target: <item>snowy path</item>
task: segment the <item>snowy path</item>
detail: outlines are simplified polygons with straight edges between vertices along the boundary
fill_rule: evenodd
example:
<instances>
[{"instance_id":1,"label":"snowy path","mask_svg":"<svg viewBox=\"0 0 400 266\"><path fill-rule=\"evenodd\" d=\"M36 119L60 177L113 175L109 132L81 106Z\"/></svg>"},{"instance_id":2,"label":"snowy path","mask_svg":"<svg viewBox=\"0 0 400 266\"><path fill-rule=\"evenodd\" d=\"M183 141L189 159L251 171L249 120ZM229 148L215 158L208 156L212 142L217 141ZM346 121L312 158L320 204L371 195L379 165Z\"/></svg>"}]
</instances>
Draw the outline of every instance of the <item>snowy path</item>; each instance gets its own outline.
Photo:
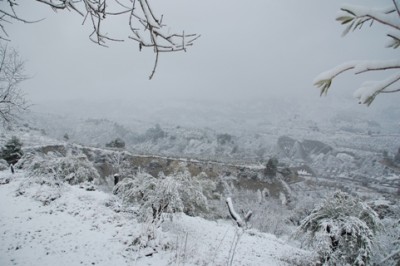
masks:
<instances>
[{"instance_id":1,"label":"snowy path","mask_svg":"<svg viewBox=\"0 0 400 266\"><path fill-rule=\"evenodd\" d=\"M63 186L61 190L61 197L45 205L31 197L46 191L44 187L36 184L26 189L24 194L17 196L16 192L26 178L23 174L16 174L9 184L0 185L0 266L17 265L48 266L59 265L122 265L227 265L229 253L237 228L227 221L212 222L201 218L182 215L175 216L173 220L164 222L162 229L158 230L157 235L162 246L168 247L149 257L139 257L130 245L135 237L143 230L143 224L138 224L131 214L123 212L115 212L109 205L116 202L114 196L98 191L87 191L76 186ZM305 263L301 258L307 252L289 246L272 235L251 231L243 233L238 244L234 258L233 265L293 265L294 261ZM0 172L0 179L9 175L5 172Z\"/></svg>"}]
</instances>

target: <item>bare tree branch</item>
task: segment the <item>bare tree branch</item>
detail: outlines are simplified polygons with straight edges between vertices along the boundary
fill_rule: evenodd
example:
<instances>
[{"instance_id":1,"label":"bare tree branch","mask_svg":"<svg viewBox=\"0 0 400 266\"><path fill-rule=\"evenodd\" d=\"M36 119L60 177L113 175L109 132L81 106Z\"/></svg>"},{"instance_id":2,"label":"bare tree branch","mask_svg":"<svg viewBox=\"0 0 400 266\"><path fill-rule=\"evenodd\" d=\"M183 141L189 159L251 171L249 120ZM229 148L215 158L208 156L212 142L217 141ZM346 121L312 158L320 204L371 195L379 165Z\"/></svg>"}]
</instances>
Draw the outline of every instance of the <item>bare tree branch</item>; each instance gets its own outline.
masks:
<instances>
[{"instance_id":1,"label":"bare tree branch","mask_svg":"<svg viewBox=\"0 0 400 266\"><path fill-rule=\"evenodd\" d=\"M347 26L344 32L345 35L351 30L361 28L364 23L368 21L376 21L388 27L396 29L395 33L388 33L387 36L391 38L391 43L387 46L396 49L400 46L400 37L398 31L400 28L400 16L399 7L396 0L393 0L393 6L385 8L372 8L360 6L347 5L340 8L343 12L338 16L336 20ZM374 71L396 70L400 69L400 60L373 61L367 60L362 61L352 61L339 65L332 69L318 75L314 81L314 85L320 89L321 96L326 95L332 84L333 79L339 75L350 70L356 75ZM358 101L369 106L379 93L392 93L400 91L396 89L391 89L392 86L400 82L400 72L398 72L388 78L380 81L366 81L353 95L360 100Z\"/></svg>"},{"instance_id":2,"label":"bare tree branch","mask_svg":"<svg viewBox=\"0 0 400 266\"><path fill-rule=\"evenodd\" d=\"M186 51L187 46L192 46L194 41L200 37L200 35L194 34L184 34L170 33L166 30L167 26L162 24L163 16L157 17L154 13L150 5L148 0L111 0L106 2L106 0L36 0L36 2L49 6L54 10L68 10L77 13L83 17L83 24L90 23L93 30L89 35L89 39L98 45L107 47L107 41L120 42L124 39L111 37L103 32L103 24L107 22L110 16L127 16L127 25L133 34L133 36L128 36L128 38L138 42L140 50L144 47L152 47L155 54L155 60L152 72L151 71L150 80L154 76L157 66L160 52L167 52ZM25 23L32 23L20 17L13 7L21 3L25 3L21 0L7 0L9 6L0 7L0 39L9 40L8 35L5 29L5 24L14 20Z\"/></svg>"},{"instance_id":3,"label":"bare tree branch","mask_svg":"<svg viewBox=\"0 0 400 266\"><path fill-rule=\"evenodd\" d=\"M371 104L378 95L394 84L400 81L400 73L397 73L382 81L376 82L367 82L360 88L354 93L356 98L360 99L360 103L366 104L368 106ZM390 93L392 91L386 91Z\"/></svg>"},{"instance_id":4,"label":"bare tree branch","mask_svg":"<svg viewBox=\"0 0 400 266\"><path fill-rule=\"evenodd\" d=\"M355 74L360 74L371 71L380 71L392 69L400 69L400 60L394 60L390 61L389 60L385 61L360 61L355 67Z\"/></svg>"},{"instance_id":5,"label":"bare tree branch","mask_svg":"<svg viewBox=\"0 0 400 266\"><path fill-rule=\"evenodd\" d=\"M386 35L391 38L391 42L387 45L388 48L392 48L396 49L400 47L400 36L397 35L393 33L388 34Z\"/></svg>"},{"instance_id":6,"label":"bare tree branch","mask_svg":"<svg viewBox=\"0 0 400 266\"><path fill-rule=\"evenodd\" d=\"M393 0L393 3L396 9L397 13L399 16L400 18L400 11L398 3L397 4L396 0Z\"/></svg>"},{"instance_id":7,"label":"bare tree branch","mask_svg":"<svg viewBox=\"0 0 400 266\"><path fill-rule=\"evenodd\" d=\"M396 90L387 91L383 91L380 93L391 93L400 92L400 89L394 89Z\"/></svg>"},{"instance_id":8,"label":"bare tree branch","mask_svg":"<svg viewBox=\"0 0 400 266\"><path fill-rule=\"evenodd\" d=\"M28 107L27 103L19 87L20 83L27 79L24 70L24 62L20 58L18 53L14 50L7 47L7 46L0 43L0 56L1 60L0 67L0 119L3 123L3 125L9 124L17 119L20 112L26 110Z\"/></svg>"}]
</instances>

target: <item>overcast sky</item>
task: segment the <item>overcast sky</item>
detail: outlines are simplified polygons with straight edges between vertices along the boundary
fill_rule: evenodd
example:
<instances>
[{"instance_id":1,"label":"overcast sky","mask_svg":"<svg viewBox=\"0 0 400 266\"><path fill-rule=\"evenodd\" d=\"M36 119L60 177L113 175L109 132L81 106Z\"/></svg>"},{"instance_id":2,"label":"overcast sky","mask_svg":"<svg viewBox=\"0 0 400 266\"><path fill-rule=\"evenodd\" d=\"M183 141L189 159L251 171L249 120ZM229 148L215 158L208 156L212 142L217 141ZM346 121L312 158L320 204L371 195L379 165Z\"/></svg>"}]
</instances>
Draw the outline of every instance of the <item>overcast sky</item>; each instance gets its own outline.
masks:
<instances>
[{"instance_id":1,"label":"overcast sky","mask_svg":"<svg viewBox=\"0 0 400 266\"><path fill-rule=\"evenodd\" d=\"M321 72L345 61L356 59L389 59L398 56L397 51L384 48L387 41L383 28L377 25L340 37L344 28L334 20L342 2L347 3L381 5L392 1L386 0L372 1L340 0L255 0L251 1L227 0L151 0L155 13L164 14L164 23L171 25L171 30L200 33L202 37L185 53L162 54L156 75L150 82L147 78L151 72L154 56L150 50L139 52L137 44L129 40L124 43L110 43L110 48L100 47L89 41L90 27L81 26L82 20L77 14L66 11L53 12L50 8L34 1L20 1L19 14L27 19L47 18L36 24L15 23L7 28L14 46L27 61L26 68L32 78L22 86L33 103L74 99L88 99L101 101L112 99L135 100L139 98L192 99L196 98L218 100L267 97L271 95L301 95L305 97L318 99L319 91L311 85L314 77ZM331 95L343 95L352 99L353 92L367 76L355 77L350 73L338 78L331 90ZM109 29L115 31L115 37L125 37L123 28L128 25L121 19Z\"/></svg>"}]
</instances>

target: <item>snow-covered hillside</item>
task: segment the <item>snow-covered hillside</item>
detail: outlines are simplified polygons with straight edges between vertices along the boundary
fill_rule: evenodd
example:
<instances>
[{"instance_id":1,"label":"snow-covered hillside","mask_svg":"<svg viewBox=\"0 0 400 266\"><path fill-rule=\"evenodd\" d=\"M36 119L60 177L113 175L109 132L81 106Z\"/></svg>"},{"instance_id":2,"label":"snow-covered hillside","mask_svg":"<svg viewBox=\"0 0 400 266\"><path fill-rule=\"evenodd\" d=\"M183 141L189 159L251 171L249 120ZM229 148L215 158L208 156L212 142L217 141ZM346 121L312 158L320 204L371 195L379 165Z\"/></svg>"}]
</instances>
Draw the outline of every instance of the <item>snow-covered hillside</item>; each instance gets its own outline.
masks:
<instances>
[{"instance_id":1,"label":"snow-covered hillside","mask_svg":"<svg viewBox=\"0 0 400 266\"><path fill-rule=\"evenodd\" d=\"M315 117L310 113L301 117L296 115L290 102L260 103L249 106L244 103L219 109L214 106L197 113L186 104L181 105L183 113L162 104L143 117L97 117L30 113L24 122L0 133L0 148L15 135L23 144L24 155L16 165L17 175L11 175L6 162L1 160L0 188L0 265L11 265L99 265L228 265L232 259L234 265L306 265L317 260L315 251L301 250L298 242L286 242L304 218L326 197L338 190L368 202L379 213L386 230L378 236L378 242L383 248L379 251L373 250L375 264L394 251L398 232L396 227L400 214L398 204L400 173L398 147L399 131L391 116L380 121L379 116L367 117L351 112ZM240 229L230 220L225 201L226 197L232 197L238 210L243 212L252 211L251 229ZM126 143L125 147L104 147L118 139ZM270 162L275 166L275 172L266 171ZM119 176L119 185L114 185L114 174ZM195 120L189 121L187 116L196 116ZM150 222L143 217L153 217Z\"/></svg>"},{"instance_id":2,"label":"snow-covered hillside","mask_svg":"<svg viewBox=\"0 0 400 266\"><path fill-rule=\"evenodd\" d=\"M133 209L124 207L116 196L99 191L87 191L84 187L62 184L58 189L58 198L49 200L50 188L32 181L23 170L12 176L7 170L0 173L0 180L10 182L0 185L0 264L5 266L10 265L162 265L226 265L232 257L231 249L235 239L239 234L240 238L233 256L233 265L291 265L307 263L311 258L309 252L293 247L272 235L252 230L241 231L230 220L209 221L196 217L190 217L183 214L175 214L172 218L165 221L160 228L154 228L156 236L151 248L140 249L134 242L151 225L137 222Z\"/></svg>"},{"instance_id":3,"label":"snow-covered hillside","mask_svg":"<svg viewBox=\"0 0 400 266\"><path fill-rule=\"evenodd\" d=\"M280 155L276 176L267 176L265 164L237 164L156 156L135 155L120 149L101 149L74 144L69 140L56 140L27 125L21 125L0 134L0 143L2 147L13 135L22 140L24 155L15 166L18 174L12 175L7 168L0 174L0 262L5 265L53 265L55 260L60 265L110 265L116 262L120 265L227 265L233 259L233 265L304 265L316 260L315 252L302 250L297 242L286 242L300 223L321 200L337 190L342 190L354 196L358 195L371 202L385 224L385 231L379 235L379 242L384 248L384 252L374 251L374 262L378 262L393 251L397 232L396 224L400 216L396 187L399 177L396 166L377 161L372 165L358 170L376 169L372 173L383 173L382 179L362 179L346 175L335 176L337 167L348 173L356 167L369 165L372 152L348 150L340 150L325 143L314 140L302 140L286 137L277 142L276 152ZM230 220L225 201L225 197L232 197L239 211L254 211L250 224L252 229L240 229ZM221 145L229 144L233 140L228 134L218 138ZM121 178L120 182L114 187L113 176L117 172ZM158 128L149 135L161 136ZM322 175L311 167L329 174ZM377 198L386 204L376 204Z\"/></svg>"}]
</instances>

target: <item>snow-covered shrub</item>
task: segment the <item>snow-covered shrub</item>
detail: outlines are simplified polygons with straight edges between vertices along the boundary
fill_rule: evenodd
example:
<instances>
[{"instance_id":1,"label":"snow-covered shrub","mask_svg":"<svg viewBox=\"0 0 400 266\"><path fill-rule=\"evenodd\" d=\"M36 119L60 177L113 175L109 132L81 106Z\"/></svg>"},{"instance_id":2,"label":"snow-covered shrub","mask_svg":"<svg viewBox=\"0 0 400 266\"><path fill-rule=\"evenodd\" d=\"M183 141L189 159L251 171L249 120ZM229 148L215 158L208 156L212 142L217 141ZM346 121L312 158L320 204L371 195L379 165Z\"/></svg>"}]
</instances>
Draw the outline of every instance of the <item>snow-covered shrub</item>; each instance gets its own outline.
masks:
<instances>
[{"instance_id":1,"label":"snow-covered shrub","mask_svg":"<svg viewBox=\"0 0 400 266\"><path fill-rule=\"evenodd\" d=\"M41 176L32 176L29 178L23 179L16 191L16 196L24 195L32 197L32 198L41 202L45 205L47 205L51 202L61 197L61 191L63 188L63 184L60 180L55 177Z\"/></svg>"},{"instance_id":2,"label":"snow-covered shrub","mask_svg":"<svg viewBox=\"0 0 400 266\"><path fill-rule=\"evenodd\" d=\"M297 195L293 196L293 200L288 204L289 213L288 222L292 225L296 227L298 227L301 223L311 212L314 208L315 207L316 199L320 199L323 192L319 191L318 192L312 193L298 193Z\"/></svg>"},{"instance_id":3,"label":"snow-covered shrub","mask_svg":"<svg viewBox=\"0 0 400 266\"><path fill-rule=\"evenodd\" d=\"M51 203L53 201L61 197L61 188L56 188L53 186L45 185L39 186L35 193L31 195L34 199L43 203L43 205L47 205Z\"/></svg>"},{"instance_id":4,"label":"snow-covered shrub","mask_svg":"<svg viewBox=\"0 0 400 266\"><path fill-rule=\"evenodd\" d=\"M257 229L263 232L267 232L277 236L288 235L292 232L291 231L288 218L290 213L288 209L279 202L281 201L271 198L259 203L254 203L252 209L254 213L252 220L252 226Z\"/></svg>"},{"instance_id":5,"label":"snow-covered shrub","mask_svg":"<svg viewBox=\"0 0 400 266\"><path fill-rule=\"evenodd\" d=\"M195 177L195 179L201 187L201 189L203 194L207 199L216 200L220 200L222 196L220 192L217 191L217 182L214 180L208 177L206 173L202 172Z\"/></svg>"},{"instance_id":6,"label":"snow-covered shrub","mask_svg":"<svg viewBox=\"0 0 400 266\"><path fill-rule=\"evenodd\" d=\"M119 195L123 200L125 202L138 202L145 197L145 192L149 191L154 189L156 185L156 179L149 174L141 172L131 178L125 178L116 185L114 186L113 190L113 194Z\"/></svg>"},{"instance_id":7,"label":"snow-covered shrub","mask_svg":"<svg viewBox=\"0 0 400 266\"><path fill-rule=\"evenodd\" d=\"M11 180L9 176L5 177L7 176L1 176L0 179L0 185L2 185L10 183L10 179Z\"/></svg>"},{"instance_id":8,"label":"snow-covered shrub","mask_svg":"<svg viewBox=\"0 0 400 266\"><path fill-rule=\"evenodd\" d=\"M95 191L96 189L94 183L89 181L85 181L79 184L79 186L80 188L85 190L88 191Z\"/></svg>"},{"instance_id":9,"label":"snow-covered shrub","mask_svg":"<svg viewBox=\"0 0 400 266\"><path fill-rule=\"evenodd\" d=\"M161 175L157 178L148 174L140 173L132 178L125 178L114 187L114 193L119 195L126 201L138 202L140 205L140 215L142 219L146 220L150 217L155 220L160 218L162 213L170 213L183 212L189 215L196 215L200 212L204 212L208 210L207 198L204 196L202 184L197 177L192 177L186 169L185 171L179 171L173 175L167 176Z\"/></svg>"},{"instance_id":10,"label":"snow-covered shrub","mask_svg":"<svg viewBox=\"0 0 400 266\"><path fill-rule=\"evenodd\" d=\"M380 231L377 236L377 241L379 245L374 253L375 255L373 263L380 265L396 266L400 261L400 209L399 202L395 200L391 202L391 201L380 199L370 203L374 210L378 210L381 212L378 212L385 230Z\"/></svg>"},{"instance_id":11,"label":"snow-covered shrub","mask_svg":"<svg viewBox=\"0 0 400 266\"><path fill-rule=\"evenodd\" d=\"M366 204L344 192L335 192L332 196L326 199L321 205L317 207L303 220L296 233L297 238L304 232L309 243L318 253L324 265L366 265L371 261L375 234L381 227L378 215Z\"/></svg>"},{"instance_id":12,"label":"snow-covered shrub","mask_svg":"<svg viewBox=\"0 0 400 266\"><path fill-rule=\"evenodd\" d=\"M28 152L24 154L15 166L16 168L21 169L30 169L33 164L37 161L44 158L42 157L44 156L39 156L33 153L29 152Z\"/></svg>"},{"instance_id":13,"label":"snow-covered shrub","mask_svg":"<svg viewBox=\"0 0 400 266\"><path fill-rule=\"evenodd\" d=\"M126 202L134 202L139 204L138 212L139 220L144 223L140 234L133 240L133 245L143 250L145 256L150 255L165 245L160 243L160 239L156 236L165 215L180 212L184 212L188 214L194 215L208 210L207 198L203 195L203 189L201 185L200 177L192 177L185 168L181 168L173 175L167 176L161 175L157 178L145 173L138 173L132 178L125 178L114 187L113 193L118 195Z\"/></svg>"},{"instance_id":14,"label":"snow-covered shrub","mask_svg":"<svg viewBox=\"0 0 400 266\"><path fill-rule=\"evenodd\" d=\"M85 181L91 181L95 180L99 178L99 174L90 161L88 161L87 157L83 155L73 156L75 155L69 155L65 157L45 158L37 160L32 163L29 168L31 175L36 176L51 176L63 181L66 181L70 184L76 184L81 183Z\"/></svg>"},{"instance_id":15,"label":"snow-covered shrub","mask_svg":"<svg viewBox=\"0 0 400 266\"><path fill-rule=\"evenodd\" d=\"M16 164L23 154L22 147L22 142L15 136L13 136L5 145L5 146L1 148L0 153L0 158L6 160L8 164Z\"/></svg>"},{"instance_id":16,"label":"snow-covered shrub","mask_svg":"<svg viewBox=\"0 0 400 266\"><path fill-rule=\"evenodd\" d=\"M376 248L375 254L378 254L374 258L374 263L378 265L397 266L400 261L400 220L390 218L386 218L382 220L385 230L380 232L377 237L377 242L379 243L379 247Z\"/></svg>"},{"instance_id":17,"label":"snow-covered shrub","mask_svg":"<svg viewBox=\"0 0 400 266\"><path fill-rule=\"evenodd\" d=\"M3 159L0 159L0 171L1 171L5 170L9 168L7 161Z\"/></svg>"}]
</instances>

